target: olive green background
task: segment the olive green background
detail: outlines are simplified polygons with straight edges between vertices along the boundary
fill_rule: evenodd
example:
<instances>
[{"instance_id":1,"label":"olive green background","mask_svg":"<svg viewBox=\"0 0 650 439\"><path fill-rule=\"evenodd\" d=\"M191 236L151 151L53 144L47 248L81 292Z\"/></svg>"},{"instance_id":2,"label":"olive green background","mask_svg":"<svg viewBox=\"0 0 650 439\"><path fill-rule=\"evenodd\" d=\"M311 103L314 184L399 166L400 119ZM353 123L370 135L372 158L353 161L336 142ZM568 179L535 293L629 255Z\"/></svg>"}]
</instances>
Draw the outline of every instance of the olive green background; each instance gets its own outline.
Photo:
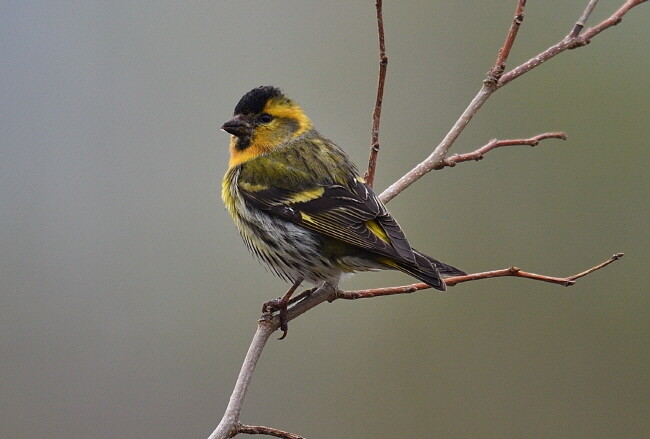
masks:
<instances>
[{"instance_id":1,"label":"olive green background","mask_svg":"<svg viewBox=\"0 0 650 439\"><path fill-rule=\"evenodd\" d=\"M0 429L6 438L204 438L220 420L264 301L280 295L287 286L267 272L248 254L220 201L220 181L228 163L227 135L219 130L244 92L263 83L280 86L303 106L321 132L343 146L362 169L367 159L378 62L374 1L55 2L7 1L0 6L1 105L0 194ZM243 408L242 422L275 426L313 438L640 438L650 429L649 153L650 95L650 8L643 4L585 48L563 54L506 87L491 98L453 148L453 152L469 152L491 139L525 137L547 131L567 130L570 140L493 151L483 160L429 174L389 204L415 247L471 272L516 266L539 273L567 276L592 266L620 250L626 258L569 288L519 279L492 279L456 286L444 294L428 291L406 296L322 305L291 324L286 341L269 341ZM389 60L376 187L379 192L430 153L479 88L505 36L516 1L422 2L386 1L384 13ZM566 35L587 1L531 2L508 65L516 66ZM398 273L359 274L342 286L349 289L407 283L412 280ZM601 1L591 22L604 18L623 1Z\"/></svg>"}]
</instances>

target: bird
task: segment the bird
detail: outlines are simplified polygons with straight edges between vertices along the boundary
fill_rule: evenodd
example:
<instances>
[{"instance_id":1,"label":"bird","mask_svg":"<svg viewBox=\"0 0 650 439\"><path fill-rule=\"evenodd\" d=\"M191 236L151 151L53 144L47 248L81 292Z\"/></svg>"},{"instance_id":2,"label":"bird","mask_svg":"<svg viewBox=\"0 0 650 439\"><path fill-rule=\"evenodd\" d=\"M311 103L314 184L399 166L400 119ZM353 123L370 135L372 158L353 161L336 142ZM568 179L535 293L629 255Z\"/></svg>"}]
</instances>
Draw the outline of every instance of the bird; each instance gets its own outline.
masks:
<instances>
[{"instance_id":1,"label":"bird","mask_svg":"<svg viewBox=\"0 0 650 439\"><path fill-rule=\"evenodd\" d=\"M400 226L342 149L315 129L311 120L297 103L275 86L260 86L244 94L235 107L233 117L222 125L221 129L230 134L228 167L222 182L222 199L240 234L250 251L275 274L293 284L288 292L273 304L268 301L263 310L279 310L284 339L287 329L286 314L290 296L305 281L317 287L327 283L337 291L340 279L349 273L376 270L399 270L441 291L446 290L443 277L466 275L464 271L419 252L411 246Z\"/></svg>"}]
</instances>

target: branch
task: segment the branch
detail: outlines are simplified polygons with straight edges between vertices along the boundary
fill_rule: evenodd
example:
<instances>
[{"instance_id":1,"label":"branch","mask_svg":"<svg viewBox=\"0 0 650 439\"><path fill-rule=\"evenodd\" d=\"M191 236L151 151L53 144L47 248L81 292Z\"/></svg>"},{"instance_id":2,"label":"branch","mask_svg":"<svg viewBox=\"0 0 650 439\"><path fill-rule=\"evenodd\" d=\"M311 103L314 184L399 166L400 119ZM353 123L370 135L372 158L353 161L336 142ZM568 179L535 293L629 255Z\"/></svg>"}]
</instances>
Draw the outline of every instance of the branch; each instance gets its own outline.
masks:
<instances>
[{"instance_id":1,"label":"branch","mask_svg":"<svg viewBox=\"0 0 650 439\"><path fill-rule=\"evenodd\" d=\"M434 169L444 167L444 161L448 151L473 117L496 89L496 85L504 70L507 58L513 45L524 16L525 0L519 0L515 9L514 17L503 45L499 51L493 68L489 71L481 89L430 156L419 164L380 194L379 198L386 203L423 176Z\"/></svg>"},{"instance_id":2,"label":"branch","mask_svg":"<svg viewBox=\"0 0 650 439\"><path fill-rule=\"evenodd\" d=\"M290 439L305 439L304 437L296 434L273 428L264 426L253 426L241 424L236 425L236 433L234 434L240 433L253 435L258 434L262 434L275 437Z\"/></svg>"},{"instance_id":3,"label":"branch","mask_svg":"<svg viewBox=\"0 0 650 439\"><path fill-rule=\"evenodd\" d=\"M589 4L572 30L564 39L517 67L502 76L497 84L497 88L500 88L564 51L584 46L590 43L593 38L605 30L620 23L624 15L631 9L647 1L648 0L628 0L615 12L608 18L596 25L586 30L580 35L574 35L576 31L579 32L580 28L585 25L581 21L582 17L588 17L593 9L594 5L592 0Z\"/></svg>"},{"instance_id":4,"label":"branch","mask_svg":"<svg viewBox=\"0 0 650 439\"><path fill-rule=\"evenodd\" d=\"M443 167L447 166L452 167L459 163L472 160L477 161L483 159L484 155L492 150L500 147L526 145L533 147L538 145L540 141L551 138L566 140L568 136L563 132L552 132L537 135L527 139L519 139L501 140L493 139L480 148L470 153L460 154L455 154L450 157L445 158L441 166Z\"/></svg>"},{"instance_id":5,"label":"branch","mask_svg":"<svg viewBox=\"0 0 650 439\"><path fill-rule=\"evenodd\" d=\"M523 9L525 2L520 0L517 5L513 22L507 35L506 41L500 50L495 65L489 72L480 90L444 138L434 150L431 155L381 193L380 199L385 202L389 201L416 181L432 170L444 168L447 154L450 148L473 117L489 97L497 90L536 67L568 49L580 47L590 43L591 39L603 31L621 22L623 16L631 9L648 0L628 0L612 15L598 24L586 30L580 35L574 36L576 27L584 26L583 22L591 13L596 3L591 0L574 27L565 38L519 66L500 76L500 62L505 63L505 59L516 36L516 30L520 24L519 15L523 18Z\"/></svg>"},{"instance_id":6,"label":"branch","mask_svg":"<svg viewBox=\"0 0 650 439\"><path fill-rule=\"evenodd\" d=\"M518 277L547 282L564 286L571 286L575 284L576 280L602 268L618 260L623 257L624 253L616 253L612 257L605 261L580 273L567 277L555 277L526 272L516 267L512 267L504 269L477 273L461 276L452 277L445 279L446 286L454 286L460 283L477 280L499 277ZM372 289L361 290L342 292L338 292L336 297L339 299L352 300L409 293L430 288L430 286L424 283L417 283L409 285Z\"/></svg>"},{"instance_id":7,"label":"branch","mask_svg":"<svg viewBox=\"0 0 650 439\"><path fill-rule=\"evenodd\" d=\"M245 395L249 386L258 360L271 334L280 327L280 320L278 316L264 315L258 322L257 329L243 363L227 408L219 424L208 439L223 439L232 437L237 434L240 427L239 419ZM290 321L314 307L326 301L333 301L336 297L336 291L331 285L325 284L308 295L304 295L301 300L288 309L287 321Z\"/></svg>"},{"instance_id":8,"label":"branch","mask_svg":"<svg viewBox=\"0 0 650 439\"><path fill-rule=\"evenodd\" d=\"M268 434L272 431L277 432L277 437L284 437L294 439L301 437L268 427L256 426L244 426L238 422L245 394L251 381L257 362L267 341L272 333L280 327L280 321L278 316L264 315L258 322L258 326L241 369L232 395L225 413L219 425L208 439L227 438L232 437L240 432L251 434ZM287 321L290 321L314 307L326 301L331 302L338 299L352 300L410 293L430 288L428 284L420 283L410 285L373 289L350 291L336 291L331 285L326 284L309 294L301 295L300 300L288 309ZM465 282L496 277L518 277L548 282L565 286L572 286L576 280L604 267L623 257L623 253L616 253L609 259L580 273L565 278L549 276L526 272L515 267L448 278L444 280L449 287ZM249 430L243 431L243 426Z\"/></svg>"},{"instance_id":9,"label":"branch","mask_svg":"<svg viewBox=\"0 0 650 439\"><path fill-rule=\"evenodd\" d=\"M379 54L380 58L377 90L376 101L372 117L371 140L371 144L368 168L364 176L367 184L371 187L373 186L379 148L379 130L384 89L388 60L385 47L382 7L382 0L376 0L376 9L379 44Z\"/></svg>"},{"instance_id":10,"label":"branch","mask_svg":"<svg viewBox=\"0 0 650 439\"><path fill-rule=\"evenodd\" d=\"M270 336L279 326L275 326L266 319L260 319L257 330L250 345L238 377L232 394L230 398L229 403L221 421L208 439L217 439L230 438L237 434L237 430L243 401L251 380L258 360L267 341Z\"/></svg>"},{"instance_id":11,"label":"branch","mask_svg":"<svg viewBox=\"0 0 650 439\"><path fill-rule=\"evenodd\" d=\"M526 0L519 0L515 10L513 21L506 37L506 41L498 53L497 59L493 68L488 74L498 79L502 74L505 69L506 62L517 35L519 29L524 19L524 11Z\"/></svg>"},{"instance_id":12,"label":"branch","mask_svg":"<svg viewBox=\"0 0 650 439\"><path fill-rule=\"evenodd\" d=\"M577 37L585 26L587 20L595 8L599 0L591 0L583 12L581 16L575 24L574 27L568 36L571 38Z\"/></svg>"}]
</instances>

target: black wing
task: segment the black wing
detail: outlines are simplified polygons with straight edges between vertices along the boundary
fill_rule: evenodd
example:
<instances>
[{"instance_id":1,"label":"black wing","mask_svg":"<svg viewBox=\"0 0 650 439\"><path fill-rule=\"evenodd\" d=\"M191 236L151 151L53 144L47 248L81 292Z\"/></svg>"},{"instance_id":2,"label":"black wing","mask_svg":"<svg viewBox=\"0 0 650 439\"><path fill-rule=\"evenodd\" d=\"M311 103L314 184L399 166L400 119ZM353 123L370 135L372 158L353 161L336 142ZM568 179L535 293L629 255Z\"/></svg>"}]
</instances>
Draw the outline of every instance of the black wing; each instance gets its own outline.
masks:
<instances>
[{"instance_id":1,"label":"black wing","mask_svg":"<svg viewBox=\"0 0 650 439\"><path fill-rule=\"evenodd\" d=\"M416 258L410 245L400 227L370 187L358 178L345 184L319 185L305 190L295 191L277 186L251 186L247 189L244 185L240 185L241 192L248 205L289 221L329 237L337 239L381 255L385 255L410 264L416 264Z\"/></svg>"}]
</instances>

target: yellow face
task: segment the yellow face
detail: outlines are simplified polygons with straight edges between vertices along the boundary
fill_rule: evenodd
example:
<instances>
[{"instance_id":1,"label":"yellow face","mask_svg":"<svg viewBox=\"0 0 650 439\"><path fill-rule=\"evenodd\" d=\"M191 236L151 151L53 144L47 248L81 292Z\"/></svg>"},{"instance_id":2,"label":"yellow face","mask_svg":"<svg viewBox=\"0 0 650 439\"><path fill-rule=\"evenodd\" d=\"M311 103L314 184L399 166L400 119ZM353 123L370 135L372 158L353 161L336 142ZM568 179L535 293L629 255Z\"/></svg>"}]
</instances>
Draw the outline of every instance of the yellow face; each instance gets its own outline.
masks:
<instances>
[{"instance_id":1,"label":"yellow face","mask_svg":"<svg viewBox=\"0 0 650 439\"><path fill-rule=\"evenodd\" d=\"M261 113L246 115L237 115L248 123L249 127L244 135L231 135L230 146L230 159L229 166L232 167L267 153L310 130L312 125L310 120L296 103L284 97L277 97L269 100L265 105Z\"/></svg>"}]
</instances>

